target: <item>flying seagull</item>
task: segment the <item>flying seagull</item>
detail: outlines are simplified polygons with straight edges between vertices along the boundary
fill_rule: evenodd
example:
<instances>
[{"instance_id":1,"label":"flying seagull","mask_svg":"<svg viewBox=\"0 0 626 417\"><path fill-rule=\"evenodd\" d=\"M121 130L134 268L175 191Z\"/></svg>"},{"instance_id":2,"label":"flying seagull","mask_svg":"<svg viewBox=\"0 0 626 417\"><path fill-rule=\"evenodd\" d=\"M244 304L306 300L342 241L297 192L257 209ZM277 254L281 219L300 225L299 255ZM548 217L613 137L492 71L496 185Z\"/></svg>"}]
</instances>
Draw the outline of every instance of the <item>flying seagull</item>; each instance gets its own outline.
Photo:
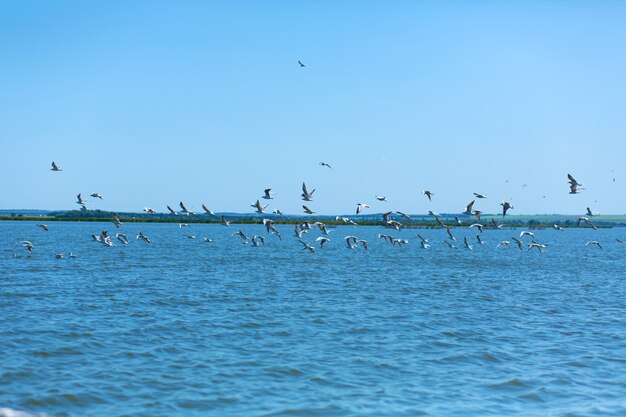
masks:
<instances>
[{"instance_id":1,"label":"flying seagull","mask_svg":"<svg viewBox=\"0 0 626 417\"><path fill-rule=\"evenodd\" d=\"M41 228L45 231L48 231L49 229L47 225L43 224L37 224L36 226L40 227Z\"/></svg>"},{"instance_id":2,"label":"flying seagull","mask_svg":"<svg viewBox=\"0 0 626 417\"><path fill-rule=\"evenodd\" d=\"M329 168L329 169L333 169L332 168L328 163L323 162L319 162L320 167L321 166L325 166Z\"/></svg>"},{"instance_id":3,"label":"flying seagull","mask_svg":"<svg viewBox=\"0 0 626 417\"><path fill-rule=\"evenodd\" d=\"M502 201L500 205L504 208L503 209L502 216L504 217L509 209L513 209L514 207L509 203L505 201Z\"/></svg>"},{"instance_id":4,"label":"flying seagull","mask_svg":"<svg viewBox=\"0 0 626 417\"><path fill-rule=\"evenodd\" d=\"M144 207L143 211L149 214L156 214L157 212L153 209L149 207Z\"/></svg>"},{"instance_id":5,"label":"flying seagull","mask_svg":"<svg viewBox=\"0 0 626 417\"><path fill-rule=\"evenodd\" d=\"M570 185L570 194L578 194L578 187L583 187L581 186L583 185L576 181L572 175L568 173L567 175L568 181Z\"/></svg>"},{"instance_id":6,"label":"flying seagull","mask_svg":"<svg viewBox=\"0 0 626 417\"><path fill-rule=\"evenodd\" d=\"M422 193L428 197L429 201L432 201L432 196L435 194L428 190L423 190Z\"/></svg>"},{"instance_id":7,"label":"flying seagull","mask_svg":"<svg viewBox=\"0 0 626 417\"><path fill-rule=\"evenodd\" d=\"M98 194L100 193L95 192L89 195L94 198L98 198L102 200L102 195Z\"/></svg>"},{"instance_id":8,"label":"flying seagull","mask_svg":"<svg viewBox=\"0 0 626 417\"><path fill-rule=\"evenodd\" d=\"M556 224L554 224L553 227L555 230L564 231L564 229L560 226Z\"/></svg>"},{"instance_id":9,"label":"flying seagull","mask_svg":"<svg viewBox=\"0 0 626 417\"><path fill-rule=\"evenodd\" d=\"M586 215L591 217L599 215L600 213L591 210L590 207L587 207L586 210Z\"/></svg>"},{"instance_id":10,"label":"flying seagull","mask_svg":"<svg viewBox=\"0 0 626 417\"><path fill-rule=\"evenodd\" d=\"M202 205L202 209L208 214L212 216L215 216L215 213L211 210L207 208L203 203Z\"/></svg>"},{"instance_id":11,"label":"flying seagull","mask_svg":"<svg viewBox=\"0 0 626 417\"><path fill-rule=\"evenodd\" d=\"M358 203L357 206L356 211L356 215L360 214L365 208L370 208L370 206L366 204L362 203Z\"/></svg>"},{"instance_id":12,"label":"flying seagull","mask_svg":"<svg viewBox=\"0 0 626 417\"><path fill-rule=\"evenodd\" d=\"M591 245L596 245L601 249L603 249L599 242L597 241L591 241L587 242L585 246L587 247Z\"/></svg>"},{"instance_id":13,"label":"flying seagull","mask_svg":"<svg viewBox=\"0 0 626 417\"><path fill-rule=\"evenodd\" d=\"M310 192L308 192L307 188L304 182L303 181L302 187L302 191L303 191L301 195L303 200L306 201L312 201L313 199L313 194L315 191L315 189L314 189Z\"/></svg>"},{"instance_id":14,"label":"flying seagull","mask_svg":"<svg viewBox=\"0 0 626 417\"><path fill-rule=\"evenodd\" d=\"M51 170L54 171L62 171L62 170L53 160L51 166L52 166Z\"/></svg>"},{"instance_id":15,"label":"flying seagull","mask_svg":"<svg viewBox=\"0 0 626 417\"><path fill-rule=\"evenodd\" d=\"M189 215L194 214L196 214L188 210L182 201L180 201L179 204L180 208L181 208L183 213Z\"/></svg>"},{"instance_id":16,"label":"flying seagull","mask_svg":"<svg viewBox=\"0 0 626 417\"><path fill-rule=\"evenodd\" d=\"M476 198L482 199L486 199L487 197L486 195L478 193L473 193Z\"/></svg>"},{"instance_id":17,"label":"flying seagull","mask_svg":"<svg viewBox=\"0 0 626 417\"><path fill-rule=\"evenodd\" d=\"M298 63L301 68L303 68L307 66L299 60L298 59Z\"/></svg>"},{"instance_id":18,"label":"flying seagull","mask_svg":"<svg viewBox=\"0 0 626 417\"><path fill-rule=\"evenodd\" d=\"M379 201L383 202L387 202L386 197L384 196L380 196L376 195L375 198Z\"/></svg>"},{"instance_id":19,"label":"flying seagull","mask_svg":"<svg viewBox=\"0 0 626 417\"><path fill-rule=\"evenodd\" d=\"M301 206L303 207L305 213L308 214L314 214L315 212L313 211L305 205Z\"/></svg>"},{"instance_id":20,"label":"flying seagull","mask_svg":"<svg viewBox=\"0 0 626 417\"><path fill-rule=\"evenodd\" d=\"M170 214L174 215L178 214L168 205L167 204L167 208L170 213Z\"/></svg>"},{"instance_id":21,"label":"flying seagull","mask_svg":"<svg viewBox=\"0 0 626 417\"><path fill-rule=\"evenodd\" d=\"M256 208L256 213L263 214L265 213L264 210L268 206L267 204L264 206L261 205L258 199L257 198L256 202L251 205L251 207Z\"/></svg>"},{"instance_id":22,"label":"flying seagull","mask_svg":"<svg viewBox=\"0 0 626 417\"><path fill-rule=\"evenodd\" d=\"M264 199L273 199L274 193L271 193L271 188L269 188L264 190L264 195L261 197Z\"/></svg>"}]
</instances>

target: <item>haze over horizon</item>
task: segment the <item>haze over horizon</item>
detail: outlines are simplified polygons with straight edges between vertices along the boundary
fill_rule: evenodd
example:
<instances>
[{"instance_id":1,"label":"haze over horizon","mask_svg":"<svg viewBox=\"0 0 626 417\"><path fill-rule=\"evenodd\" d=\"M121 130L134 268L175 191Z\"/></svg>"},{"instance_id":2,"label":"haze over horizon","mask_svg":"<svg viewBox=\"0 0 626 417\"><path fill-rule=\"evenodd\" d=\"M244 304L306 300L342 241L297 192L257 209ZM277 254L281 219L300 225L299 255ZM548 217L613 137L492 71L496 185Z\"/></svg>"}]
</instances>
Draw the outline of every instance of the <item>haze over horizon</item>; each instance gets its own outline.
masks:
<instances>
[{"instance_id":1,"label":"haze over horizon","mask_svg":"<svg viewBox=\"0 0 626 417\"><path fill-rule=\"evenodd\" d=\"M267 211L277 208L288 214L301 214L304 203L319 214L353 213L358 202L372 206L364 214L385 211L460 213L476 191L489 197L474 206L487 213L499 213L502 199L516 207L509 214L583 214L587 206L603 214L626 214L624 178L626 69L626 3L539 2L462 4L399 2L387 4L342 2L290 3L131 2L5 2L0 5L0 135L2 149L0 209L76 209L76 194L98 192L105 198L88 205L93 209L138 212L147 206L161 212L183 200L191 210L201 212L201 203L218 212L252 212L250 205L270 187L276 194ZM568 172L584 185L580 195L568 195ZM302 181L317 190L310 205L300 199ZM421 193L424 188L435 192L432 203ZM50 162L56 161L64 171L50 172ZM378 203L373 195L386 195L389 203ZM318 165L320 160L331 164L332 170Z\"/></svg>"}]
</instances>

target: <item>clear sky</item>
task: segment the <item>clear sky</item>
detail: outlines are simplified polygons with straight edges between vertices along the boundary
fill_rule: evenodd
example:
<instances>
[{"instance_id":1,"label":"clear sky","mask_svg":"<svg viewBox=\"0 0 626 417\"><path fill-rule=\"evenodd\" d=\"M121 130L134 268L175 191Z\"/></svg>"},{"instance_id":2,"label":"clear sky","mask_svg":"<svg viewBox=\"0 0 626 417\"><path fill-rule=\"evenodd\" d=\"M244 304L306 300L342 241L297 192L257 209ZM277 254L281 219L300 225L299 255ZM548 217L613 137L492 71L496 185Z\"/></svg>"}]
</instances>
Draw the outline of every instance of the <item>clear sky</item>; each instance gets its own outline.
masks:
<instances>
[{"instance_id":1,"label":"clear sky","mask_svg":"<svg viewBox=\"0 0 626 417\"><path fill-rule=\"evenodd\" d=\"M587 205L604 214L626 214L626 3L614 1L462 2L289 1L239 2L179 1L0 1L0 208L76 209L76 193L100 192L105 199L89 206L106 210L141 211L146 205L160 211L181 201L197 211L202 203L217 211L246 212L267 186L278 194L268 207L301 214L301 182L317 190L309 206L320 214L351 213L359 202L371 204L370 213L391 209L413 213L461 211L477 191L489 195L475 206L486 212L497 212L502 198L514 204L513 214L582 213ZM569 171L587 188L580 195L569 195L566 175ZM432 204L420 193L425 188L435 192ZM52 159L62 167L63 172L49 171ZM387 196L389 203L376 203L374 194ZM317 165L321 160L332 164L333 170Z\"/></svg>"}]
</instances>

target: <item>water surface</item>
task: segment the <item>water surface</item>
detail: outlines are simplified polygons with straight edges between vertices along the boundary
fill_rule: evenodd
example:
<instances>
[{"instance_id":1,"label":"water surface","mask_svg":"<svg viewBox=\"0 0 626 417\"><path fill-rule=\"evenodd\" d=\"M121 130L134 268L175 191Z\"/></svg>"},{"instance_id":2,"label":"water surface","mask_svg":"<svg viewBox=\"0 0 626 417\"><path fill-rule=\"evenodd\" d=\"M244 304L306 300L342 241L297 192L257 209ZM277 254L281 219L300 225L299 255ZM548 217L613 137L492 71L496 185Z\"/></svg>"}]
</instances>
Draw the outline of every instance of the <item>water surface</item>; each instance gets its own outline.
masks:
<instances>
[{"instance_id":1,"label":"water surface","mask_svg":"<svg viewBox=\"0 0 626 417\"><path fill-rule=\"evenodd\" d=\"M126 224L121 228L131 239L130 244L106 247L91 240L90 234L117 230L109 223L51 223L47 234L30 222L0 222L0 407L55 416L585 416L626 415L626 245L617 244L614 238L626 238L625 229L536 230L537 240L549 246L543 253L496 249L497 242L517 236L521 230L487 230L483 235L486 245L476 243L473 229L454 230L460 242L467 235L475 250L451 249L443 244L444 230L404 230L399 234L411 244L394 248L375 236L390 231L381 227L338 227L327 246L309 255L293 235L293 226L279 226L284 240L266 235L262 225L195 225L181 229L175 224ZM230 234L240 229L247 234L268 236L265 247L246 245ZM347 234L368 240L369 250L347 248L342 241ZM35 245L33 256L14 242L27 239ZM155 242L150 245L133 238L140 229ZM418 246L418 232L433 243L427 251ZM59 252L78 254L76 259L54 259ZM604 249L584 247L592 239L602 242ZM320 232L312 231L303 238L312 243ZM202 241L202 236L216 240L212 245Z\"/></svg>"}]
</instances>

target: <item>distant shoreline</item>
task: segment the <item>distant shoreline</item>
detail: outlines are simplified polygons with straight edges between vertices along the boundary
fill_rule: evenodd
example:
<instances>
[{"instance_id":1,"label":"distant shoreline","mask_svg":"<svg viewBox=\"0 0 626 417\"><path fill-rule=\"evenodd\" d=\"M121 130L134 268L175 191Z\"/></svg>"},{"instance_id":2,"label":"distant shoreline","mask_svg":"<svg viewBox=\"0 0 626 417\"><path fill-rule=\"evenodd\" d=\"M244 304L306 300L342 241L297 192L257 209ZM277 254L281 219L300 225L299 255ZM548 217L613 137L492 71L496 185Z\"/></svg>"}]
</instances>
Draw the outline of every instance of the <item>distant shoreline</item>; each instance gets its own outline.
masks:
<instances>
[{"instance_id":1,"label":"distant shoreline","mask_svg":"<svg viewBox=\"0 0 626 417\"><path fill-rule=\"evenodd\" d=\"M563 220L556 220L548 222L539 220L544 216L512 216L504 218L493 216L486 217L479 222L474 218L466 218L462 219L464 223L460 224L450 222L445 225L453 228L466 227L474 223L482 223L486 229L496 229L490 219L494 218L504 228L553 228L554 223L564 228L585 228L589 227L583 222L580 226L576 225L577 216L562 216ZM224 217L232 224L262 224L262 218L271 218L276 225L296 225L305 222L321 222L331 226L350 225L340 220L335 220L334 216L300 217L289 216L284 218L274 215L269 215L265 217L240 217L231 214ZM118 216L122 223L168 223L221 224L221 220L217 218L208 218L203 215L199 216L159 217L149 217L141 215L137 217ZM64 216L34 216L30 215L0 216L0 221L24 221L47 222L79 222L112 223L112 212L110 217L99 216L95 217L82 216L78 217ZM616 216L613 220L610 215L597 220L593 223L599 228L626 227L626 216ZM403 228L443 228L434 220L426 222L422 217L418 219L401 221ZM370 217L361 219L356 216L350 216L360 226L386 226L381 220L375 220ZM444 222L450 219L444 217Z\"/></svg>"}]
</instances>

